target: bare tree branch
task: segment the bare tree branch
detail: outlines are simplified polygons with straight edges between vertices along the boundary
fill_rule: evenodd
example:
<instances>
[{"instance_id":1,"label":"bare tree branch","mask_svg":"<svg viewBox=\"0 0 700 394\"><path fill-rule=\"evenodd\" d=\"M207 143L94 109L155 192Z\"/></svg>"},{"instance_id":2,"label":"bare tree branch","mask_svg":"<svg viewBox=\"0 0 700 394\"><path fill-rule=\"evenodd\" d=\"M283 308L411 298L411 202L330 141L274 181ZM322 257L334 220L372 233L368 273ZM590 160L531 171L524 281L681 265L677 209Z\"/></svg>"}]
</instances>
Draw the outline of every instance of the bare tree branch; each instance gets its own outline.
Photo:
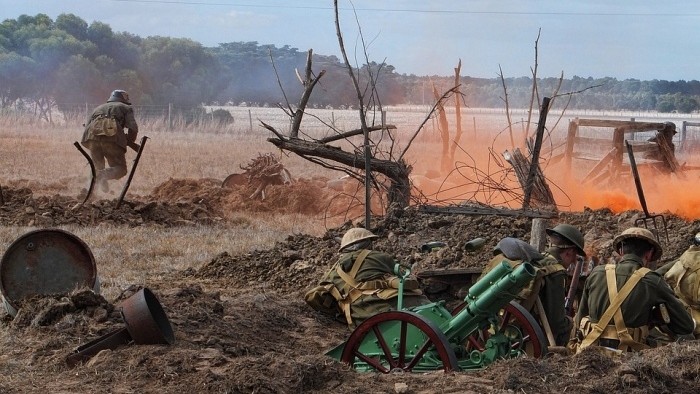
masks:
<instances>
[{"instance_id":1,"label":"bare tree branch","mask_svg":"<svg viewBox=\"0 0 700 394\"><path fill-rule=\"evenodd\" d=\"M511 121L509 106L507 89L506 85L501 66L499 64L499 76L501 80L504 91L504 99L506 111L507 120L509 132L511 144L511 148L515 150L515 144L513 136L512 125L512 119Z\"/></svg>"}]
</instances>

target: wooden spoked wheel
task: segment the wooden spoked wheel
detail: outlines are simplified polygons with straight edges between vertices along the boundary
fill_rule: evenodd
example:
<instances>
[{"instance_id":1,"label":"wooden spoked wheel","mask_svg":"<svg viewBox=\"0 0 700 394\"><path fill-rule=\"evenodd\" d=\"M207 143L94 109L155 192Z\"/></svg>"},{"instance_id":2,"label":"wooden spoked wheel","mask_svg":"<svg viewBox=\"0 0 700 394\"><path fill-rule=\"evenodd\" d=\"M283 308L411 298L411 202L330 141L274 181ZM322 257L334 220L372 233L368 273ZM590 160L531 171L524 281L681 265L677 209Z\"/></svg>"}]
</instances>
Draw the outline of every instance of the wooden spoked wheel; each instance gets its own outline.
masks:
<instances>
[{"instance_id":1,"label":"wooden spoked wheel","mask_svg":"<svg viewBox=\"0 0 700 394\"><path fill-rule=\"evenodd\" d=\"M474 350L484 351L487 339L497 332L505 335L510 339L512 349L521 351L527 355L536 358L540 358L547 354L548 348L546 336L537 320L521 305L515 301L512 301L500 310L497 316L497 326L484 329L473 334L467 338L465 345L467 351ZM466 306L466 303L462 303L453 310L453 316Z\"/></svg>"},{"instance_id":2,"label":"wooden spoked wheel","mask_svg":"<svg viewBox=\"0 0 700 394\"><path fill-rule=\"evenodd\" d=\"M356 369L360 363L364 368L383 373L402 371L410 372L417 371L432 371L442 369L446 372L458 370L458 362L454 352L443 332L431 321L415 313L406 311L389 311L372 316L357 327L346 342L340 360Z\"/></svg>"}]
</instances>

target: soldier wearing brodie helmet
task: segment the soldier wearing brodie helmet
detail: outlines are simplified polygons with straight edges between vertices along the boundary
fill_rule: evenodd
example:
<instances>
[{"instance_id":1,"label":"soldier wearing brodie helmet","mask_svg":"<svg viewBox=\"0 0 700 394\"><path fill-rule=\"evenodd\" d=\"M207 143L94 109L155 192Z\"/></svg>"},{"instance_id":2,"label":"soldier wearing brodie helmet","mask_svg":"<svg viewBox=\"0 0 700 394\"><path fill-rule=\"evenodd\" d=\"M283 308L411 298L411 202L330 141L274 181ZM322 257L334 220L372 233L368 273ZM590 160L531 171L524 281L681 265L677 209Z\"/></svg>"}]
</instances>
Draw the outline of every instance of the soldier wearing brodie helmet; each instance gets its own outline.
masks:
<instances>
[{"instance_id":1,"label":"soldier wearing brodie helmet","mask_svg":"<svg viewBox=\"0 0 700 394\"><path fill-rule=\"evenodd\" d=\"M678 337L693 333L694 323L690 315L660 275L646 267L661 257L663 251L653 234L645 228L632 227L624 231L614 239L613 245L618 254L622 256L618 263L598 266L593 269L586 280L580 305L575 321L577 331L574 346L577 352L591 345L598 345L622 351L635 351L648 348L647 339L650 325L654 320L653 309L663 304L668 311L669 321L666 326L670 332Z\"/></svg>"},{"instance_id":2,"label":"soldier wearing brodie helmet","mask_svg":"<svg viewBox=\"0 0 700 394\"><path fill-rule=\"evenodd\" d=\"M306 300L314 309L322 310L315 301L316 297L321 289L331 295L335 302L335 310L347 323L351 327L378 313L396 309L399 284L399 278L395 275L394 270L397 263L393 256L372 249L372 241L379 237L364 228L352 228L346 232L342 238L339 251L341 255L339 259L322 279L319 286L307 293ZM422 305L430 303L428 298L422 295L417 280L407 277L404 281L403 307L408 307ZM323 308L326 313L330 310Z\"/></svg>"},{"instance_id":3,"label":"soldier wearing brodie helmet","mask_svg":"<svg viewBox=\"0 0 700 394\"><path fill-rule=\"evenodd\" d=\"M538 262L544 272L540 297L543 308L557 345L562 346L567 344L573 324L571 318L566 315L565 306L567 269L576 265L578 256L585 258L586 254L584 250L584 237L580 230L572 225L565 223L561 223L545 230L548 237L549 245L543 254L544 258Z\"/></svg>"},{"instance_id":4,"label":"soldier wearing brodie helmet","mask_svg":"<svg viewBox=\"0 0 700 394\"><path fill-rule=\"evenodd\" d=\"M127 92L123 90L114 90L111 94L106 103L102 104L95 108L87 120L81 142L89 151L97 172L97 183L101 188L103 192L109 191L108 180L120 179L127 174L127 169L125 156L127 145L135 142L138 132L138 126L135 120L133 109ZM109 167L105 168L107 163Z\"/></svg>"}]
</instances>

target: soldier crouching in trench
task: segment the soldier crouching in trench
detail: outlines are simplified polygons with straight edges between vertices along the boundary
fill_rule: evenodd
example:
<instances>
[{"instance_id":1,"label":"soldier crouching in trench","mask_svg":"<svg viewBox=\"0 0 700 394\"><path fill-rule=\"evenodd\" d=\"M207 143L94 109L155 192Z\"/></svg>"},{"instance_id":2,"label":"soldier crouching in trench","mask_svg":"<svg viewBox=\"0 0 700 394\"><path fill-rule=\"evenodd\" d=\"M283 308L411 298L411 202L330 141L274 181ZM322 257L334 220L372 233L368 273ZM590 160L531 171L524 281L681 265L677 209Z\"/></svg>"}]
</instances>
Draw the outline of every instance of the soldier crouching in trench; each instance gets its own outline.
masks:
<instances>
[{"instance_id":1,"label":"soldier crouching in trench","mask_svg":"<svg viewBox=\"0 0 700 394\"><path fill-rule=\"evenodd\" d=\"M339 259L322 279L319 286L307 293L306 300L315 309L334 315L346 321L350 328L358 325L368 318L379 313L397 309L398 293L400 279L394 272L397 262L393 256L372 249L372 241L378 237L370 231L363 228L352 228L346 232L342 238L339 252L342 253ZM404 308L423 305L431 303L423 294L416 279L410 277L404 279L403 296L402 300Z\"/></svg>"},{"instance_id":2,"label":"soldier crouching in trench","mask_svg":"<svg viewBox=\"0 0 700 394\"><path fill-rule=\"evenodd\" d=\"M607 348L614 352L643 350L650 347L647 342L650 326L655 325L654 308L662 308L668 311L666 326L669 333L677 337L687 336L693 332L694 322L672 290L659 274L647 268L661 257L662 249L652 233L648 229L633 227L624 231L614 239L613 245L617 253L622 257L618 263L598 266L593 269L586 280L578 312L575 319L576 331L570 347L578 352L591 345L595 345Z\"/></svg>"}]
</instances>

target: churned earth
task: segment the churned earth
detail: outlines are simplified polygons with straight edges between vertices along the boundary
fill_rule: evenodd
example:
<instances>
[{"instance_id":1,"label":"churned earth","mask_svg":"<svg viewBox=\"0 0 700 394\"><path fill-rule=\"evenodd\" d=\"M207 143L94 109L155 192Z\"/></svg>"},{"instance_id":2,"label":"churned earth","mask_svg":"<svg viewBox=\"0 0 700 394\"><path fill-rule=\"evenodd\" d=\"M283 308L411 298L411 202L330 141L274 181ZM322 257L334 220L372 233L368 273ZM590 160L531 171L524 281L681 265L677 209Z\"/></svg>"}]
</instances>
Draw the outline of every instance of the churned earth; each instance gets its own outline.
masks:
<instances>
[{"instance_id":1,"label":"churned earth","mask_svg":"<svg viewBox=\"0 0 700 394\"><path fill-rule=\"evenodd\" d=\"M86 392L139 393L470 393L540 393L561 392L584 393L624 392L635 393L700 393L700 341L683 342L616 358L591 350L575 356L552 354L542 359L523 358L500 361L481 371L377 374L357 372L323 354L349 337L350 330L344 325L307 307L302 297L337 260L338 238L354 223L347 222L317 237L297 233L266 249L235 256L224 250L210 250L211 260L203 266L169 274L148 284L157 296L174 330L175 342L171 345L126 345L100 352L85 363L70 368L64 360L76 347L124 326L118 305L140 289L133 285L111 300L86 289L50 297L40 297L23 303L16 317L4 314L0 320L0 389L2 393L81 393ZM91 226L106 222L127 228L135 226L167 226L232 225L228 215L236 210L293 212L315 215L327 212L336 193L327 189L323 180L308 180L289 186L270 186L263 201L248 199L251 189L221 189L219 179L172 179L155 188L150 196L131 196L117 209L114 196L103 196L80 206L80 198L60 195L34 195L31 185L3 184L4 204L0 208L0 224L5 225L48 227L72 224ZM492 247L505 236L530 239L531 219L524 217L428 214L411 207L392 220L377 219L371 226L381 237L374 245L411 267L416 275L426 271L468 267L481 268L488 262ZM550 223L565 221L583 229L590 254L600 263L610 259L612 238L644 215L637 210L615 214L606 209L562 213ZM666 219L669 238L663 242L665 262L678 257L687 247L691 236L700 230L700 222L668 215ZM464 243L477 237L485 238L485 247L476 251L465 250ZM421 244L439 240L448 245L437 251L421 252ZM427 293L436 300L451 292Z\"/></svg>"}]
</instances>

